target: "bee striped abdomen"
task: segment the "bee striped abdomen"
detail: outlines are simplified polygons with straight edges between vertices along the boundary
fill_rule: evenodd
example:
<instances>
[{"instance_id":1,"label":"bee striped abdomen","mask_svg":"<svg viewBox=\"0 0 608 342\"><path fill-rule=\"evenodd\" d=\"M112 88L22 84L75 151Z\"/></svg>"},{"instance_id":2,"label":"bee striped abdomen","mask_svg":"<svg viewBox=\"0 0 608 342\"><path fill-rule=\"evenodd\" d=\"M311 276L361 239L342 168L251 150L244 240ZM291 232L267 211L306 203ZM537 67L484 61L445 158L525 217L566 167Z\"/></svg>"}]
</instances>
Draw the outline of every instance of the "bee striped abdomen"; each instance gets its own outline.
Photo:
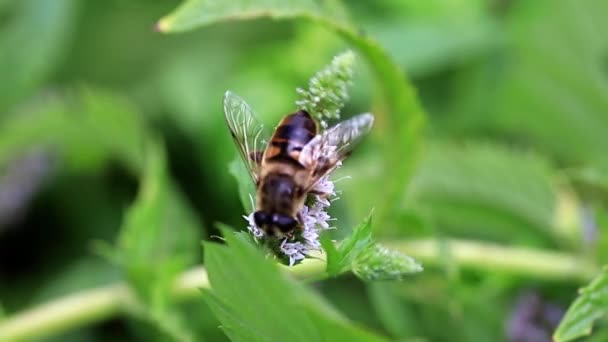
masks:
<instances>
[{"instance_id":1,"label":"bee striped abdomen","mask_svg":"<svg viewBox=\"0 0 608 342\"><path fill-rule=\"evenodd\" d=\"M296 113L286 116L279 124L275 130L264 156L265 161L290 163L299 165L299 155L305 145L317 135L317 127L315 122L307 112L303 111L298 111Z\"/></svg>"}]
</instances>

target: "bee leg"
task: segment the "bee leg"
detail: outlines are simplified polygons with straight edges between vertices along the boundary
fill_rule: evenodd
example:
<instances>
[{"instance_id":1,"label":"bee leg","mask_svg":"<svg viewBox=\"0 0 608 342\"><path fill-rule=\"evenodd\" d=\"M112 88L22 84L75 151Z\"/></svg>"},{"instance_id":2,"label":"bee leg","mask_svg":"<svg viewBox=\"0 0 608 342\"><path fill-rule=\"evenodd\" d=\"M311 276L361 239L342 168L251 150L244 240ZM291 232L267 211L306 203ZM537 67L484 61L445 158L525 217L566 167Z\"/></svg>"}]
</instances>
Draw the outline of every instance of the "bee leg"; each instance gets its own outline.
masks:
<instances>
[{"instance_id":1,"label":"bee leg","mask_svg":"<svg viewBox=\"0 0 608 342\"><path fill-rule=\"evenodd\" d=\"M250 153L249 158L257 164L259 165L261 162L263 154L263 151L254 151Z\"/></svg>"},{"instance_id":2,"label":"bee leg","mask_svg":"<svg viewBox=\"0 0 608 342\"><path fill-rule=\"evenodd\" d=\"M299 226L303 228L304 226L304 220L302 216L301 212L298 212L296 217L299 224Z\"/></svg>"}]
</instances>

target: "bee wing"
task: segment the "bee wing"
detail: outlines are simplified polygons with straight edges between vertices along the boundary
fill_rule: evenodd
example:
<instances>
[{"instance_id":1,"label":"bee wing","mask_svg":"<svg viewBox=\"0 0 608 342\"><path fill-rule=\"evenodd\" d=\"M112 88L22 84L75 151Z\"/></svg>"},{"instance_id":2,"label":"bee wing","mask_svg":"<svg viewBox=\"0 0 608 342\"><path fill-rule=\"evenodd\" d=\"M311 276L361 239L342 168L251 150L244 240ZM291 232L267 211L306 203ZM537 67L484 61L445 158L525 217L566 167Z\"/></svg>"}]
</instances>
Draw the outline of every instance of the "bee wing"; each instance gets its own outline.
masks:
<instances>
[{"instance_id":1,"label":"bee wing","mask_svg":"<svg viewBox=\"0 0 608 342\"><path fill-rule=\"evenodd\" d=\"M257 185L262 152L264 151L268 140L268 136L262 124L257 120L253 111L245 101L230 91L227 91L224 96L223 102L225 118L230 131L239 152L253 180Z\"/></svg>"},{"instance_id":2,"label":"bee wing","mask_svg":"<svg viewBox=\"0 0 608 342\"><path fill-rule=\"evenodd\" d=\"M321 134L312 139L302 150L299 159L300 163L305 166L313 169L313 176L309 189L314 187L319 180L337 167L350 153L357 144L372 128L374 119L373 115L369 113L364 113L342 122L328 129Z\"/></svg>"}]
</instances>

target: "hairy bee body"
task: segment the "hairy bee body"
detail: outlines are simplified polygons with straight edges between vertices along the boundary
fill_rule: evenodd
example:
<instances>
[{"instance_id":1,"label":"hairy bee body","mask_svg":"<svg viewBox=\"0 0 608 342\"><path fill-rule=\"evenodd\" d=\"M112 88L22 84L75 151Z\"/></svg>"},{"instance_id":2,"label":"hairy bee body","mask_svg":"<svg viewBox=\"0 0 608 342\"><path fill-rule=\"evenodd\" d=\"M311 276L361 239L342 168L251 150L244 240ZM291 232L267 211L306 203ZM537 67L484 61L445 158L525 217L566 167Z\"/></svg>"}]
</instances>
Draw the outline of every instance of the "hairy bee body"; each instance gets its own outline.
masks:
<instances>
[{"instance_id":1,"label":"hairy bee body","mask_svg":"<svg viewBox=\"0 0 608 342\"><path fill-rule=\"evenodd\" d=\"M283 118L276 128L262 156L259 179L257 186L256 221L261 227L270 226L275 228L266 232L272 235L282 235L294 229L297 225L296 217L304 204L307 194L305 190L310 182L312 171L301 164L299 160L302 150L317 134L317 124L306 111L299 111Z\"/></svg>"},{"instance_id":2,"label":"hairy bee body","mask_svg":"<svg viewBox=\"0 0 608 342\"><path fill-rule=\"evenodd\" d=\"M316 188L317 184L346 158L362 137L370 131L373 123L373 116L368 113L360 114L319 133L317 123L304 109L284 117L275 129L269 140L266 140L264 126L256 119L252 110L242 99L230 92L226 92L224 99L224 110L226 122L243 161L256 187L256 210L253 216L255 224L268 236L281 238L286 237L293 237L293 233L303 224L300 213L310 192L320 196L329 195Z\"/></svg>"}]
</instances>

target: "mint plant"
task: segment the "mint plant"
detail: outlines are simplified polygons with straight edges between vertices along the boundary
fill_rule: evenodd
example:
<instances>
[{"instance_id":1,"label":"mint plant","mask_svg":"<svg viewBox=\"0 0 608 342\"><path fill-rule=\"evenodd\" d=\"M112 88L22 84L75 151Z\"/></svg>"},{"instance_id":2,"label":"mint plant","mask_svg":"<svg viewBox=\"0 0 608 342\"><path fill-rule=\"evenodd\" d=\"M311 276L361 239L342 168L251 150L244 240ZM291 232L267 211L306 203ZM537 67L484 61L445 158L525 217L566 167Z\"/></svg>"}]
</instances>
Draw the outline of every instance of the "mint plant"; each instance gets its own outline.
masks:
<instances>
[{"instance_id":1,"label":"mint plant","mask_svg":"<svg viewBox=\"0 0 608 342\"><path fill-rule=\"evenodd\" d=\"M62 340L195 341L276 341L412 341L606 341L608 233L608 171L606 41L608 2L601 0L484 1L184 0L172 11L159 1L130 5L70 0L0 0L0 341ZM318 184L330 198L310 197L301 213L305 226L291 239L276 239L271 246L250 215L255 188L240 160L229 163L235 154L218 103L226 88L244 95L265 122L277 122L282 114L305 108L326 128L360 110L373 112L374 130L341 168ZM38 150L53 163L19 163Z\"/></svg>"},{"instance_id":2,"label":"mint plant","mask_svg":"<svg viewBox=\"0 0 608 342\"><path fill-rule=\"evenodd\" d=\"M347 270L352 271L362 278L370 280L383 279L401 279L404 274L421 271L422 267L411 258L400 253L391 251L374 243L371 238L371 221L369 217L360 227L355 229L350 237L345 240L337 250L327 239L323 246L327 254L328 262L327 270L329 274L334 276ZM297 231L293 239L285 238L279 241L266 237L262 229L257 226L254 219L254 211L244 217L248 223L247 228L254 238L267 246L282 259L286 259L291 267L307 257L319 257L316 253L322 249L320 237L324 230L330 229L330 217L327 211L336 196L335 184L330 180L331 173L322 178L313 190L330 195L326 198L317 195L311 196L300 212L302 229ZM322 127L327 127L326 119L340 119L340 111L348 97L348 87L352 81L355 56L351 50L334 57L330 64L311 77L308 90L296 89L301 98L295 102L299 108L307 111L321 123ZM248 177L239 177L238 172L233 172L239 182L249 182ZM249 193L253 207L255 193ZM251 188L244 184L240 184L239 189ZM335 224L339 226L339 222L334 220ZM247 208L247 203L242 204Z\"/></svg>"}]
</instances>

